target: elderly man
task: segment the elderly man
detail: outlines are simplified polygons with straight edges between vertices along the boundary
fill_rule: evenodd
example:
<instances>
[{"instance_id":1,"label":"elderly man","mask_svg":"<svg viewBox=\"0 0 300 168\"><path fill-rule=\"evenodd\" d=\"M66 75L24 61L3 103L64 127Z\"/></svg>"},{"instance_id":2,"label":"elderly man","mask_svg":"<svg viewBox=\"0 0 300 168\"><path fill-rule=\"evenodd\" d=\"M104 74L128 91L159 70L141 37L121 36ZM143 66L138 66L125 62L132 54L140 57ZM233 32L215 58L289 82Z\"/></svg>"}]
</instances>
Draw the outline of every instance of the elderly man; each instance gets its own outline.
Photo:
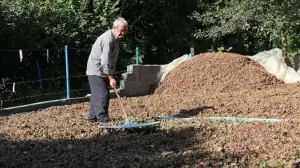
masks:
<instances>
[{"instance_id":1,"label":"elderly man","mask_svg":"<svg viewBox=\"0 0 300 168\"><path fill-rule=\"evenodd\" d=\"M127 21L123 18L120 17L115 20L113 24L113 28L107 31L97 38L93 46L90 54L88 59L87 66L86 74L87 74L91 92L90 105L90 109L88 119L92 122L106 122L109 120L109 116L108 112L110 95L109 90L109 85L114 88L116 87L116 81L114 77L113 78L113 73L119 52L119 44L120 40L124 38L127 32L128 26Z\"/></svg>"}]
</instances>

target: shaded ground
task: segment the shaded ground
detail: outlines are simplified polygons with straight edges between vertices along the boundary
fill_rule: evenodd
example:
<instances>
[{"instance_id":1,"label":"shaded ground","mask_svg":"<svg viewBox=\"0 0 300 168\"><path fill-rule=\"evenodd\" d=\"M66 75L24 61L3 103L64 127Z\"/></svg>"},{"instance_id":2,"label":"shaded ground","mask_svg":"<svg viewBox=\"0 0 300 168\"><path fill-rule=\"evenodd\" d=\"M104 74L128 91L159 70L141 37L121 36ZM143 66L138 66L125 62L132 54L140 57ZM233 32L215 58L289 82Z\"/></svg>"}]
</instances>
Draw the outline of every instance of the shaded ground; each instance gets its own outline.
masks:
<instances>
[{"instance_id":1,"label":"shaded ground","mask_svg":"<svg viewBox=\"0 0 300 168\"><path fill-rule=\"evenodd\" d=\"M2 123L0 145L0 166L3 167L190 167L262 167L266 165L277 167L282 166L287 166L296 167L300 160L300 149L298 148L300 140L299 122L283 122L274 124L260 123L234 124L204 120L200 118L196 118L190 121L174 121L170 120L162 122L159 128L155 128L136 131L120 131L109 134L103 130L96 130L96 124L87 123L84 119L85 113L81 111L73 111L72 107L65 107L55 111L45 111L38 114L30 114L18 117L0 118ZM36 115L49 118L38 121Z\"/></svg>"},{"instance_id":2,"label":"shaded ground","mask_svg":"<svg viewBox=\"0 0 300 168\"><path fill-rule=\"evenodd\" d=\"M87 123L86 119L90 104L86 103L50 108L36 112L0 118L0 167L189 167L262 167L266 166L281 167L298 167L300 161L299 134L299 106L300 90L297 84L284 84L265 72L262 66L244 57L228 53L206 53L194 57L178 67L167 76L166 80L156 91L153 95L130 98L122 98L125 109L133 121L153 121L155 116L166 115L171 115L196 118L190 121L183 122L177 121L165 121L157 128L142 130L114 132L109 134L104 130L96 130L96 124ZM288 119L290 120L274 124L260 123L234 124L204 120L203 116L255 117ZM123 120L122 113L117 101L113 99L110 105L110 115L113 120L107 125L120 124Z\"/></svg>"}]
</instances>

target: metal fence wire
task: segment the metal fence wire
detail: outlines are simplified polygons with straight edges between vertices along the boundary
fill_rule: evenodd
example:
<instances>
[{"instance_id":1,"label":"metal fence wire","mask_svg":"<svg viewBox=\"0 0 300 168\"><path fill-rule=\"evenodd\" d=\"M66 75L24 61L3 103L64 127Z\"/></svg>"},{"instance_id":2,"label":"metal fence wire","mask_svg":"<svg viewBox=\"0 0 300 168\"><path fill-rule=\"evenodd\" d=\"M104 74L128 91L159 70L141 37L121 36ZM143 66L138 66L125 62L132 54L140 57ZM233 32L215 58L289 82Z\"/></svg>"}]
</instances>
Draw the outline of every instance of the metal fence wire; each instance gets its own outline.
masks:
<instances>
[{"instance_id":1,"label":"metal fence wire","mask_svg":"<svg viewBox=\"0 0 300 168\"><path fill-rule=\"evenodd\" d=\"M89 55L90 49L76 49L65 47L66 48L56 49L34 49L12 50L0 50L0 93L0 108L4 108L45 101L68 98L83 97L90 93L90 90L87 77L85 73L87 60ZM128 71L124 70L119 70L114 72L114 75L120 79L122 74Z\"/></svg>"}]
</instances>

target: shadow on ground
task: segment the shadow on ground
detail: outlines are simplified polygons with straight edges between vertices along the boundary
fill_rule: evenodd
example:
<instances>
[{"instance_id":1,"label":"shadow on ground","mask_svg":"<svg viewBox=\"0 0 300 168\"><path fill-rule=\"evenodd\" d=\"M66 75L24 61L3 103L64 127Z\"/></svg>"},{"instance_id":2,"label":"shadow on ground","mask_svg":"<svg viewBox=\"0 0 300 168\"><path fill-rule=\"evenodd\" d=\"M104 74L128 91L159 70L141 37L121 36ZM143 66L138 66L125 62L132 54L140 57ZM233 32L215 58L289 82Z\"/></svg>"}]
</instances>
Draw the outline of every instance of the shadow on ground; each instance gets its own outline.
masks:
<instances>
[{"instance_id":1,"label":"shadow on ground","mask_svg":"<svg viewBox=\"0 0 300 168\"><path fill-rule=\"evenodd\" d=\"M207 166L224 166L226 160L238 161L240 157L229 155L223 155L220 157L203 149L202 144L211 134L213 130L207 131L206 128L198 128L188 127L183 129L175 129L170 131L160 130L153 132L143 132L135 133L121 132L104 135L96 135L95 137L87 139L70 139L33 141L29 140L23 141L10 141L5 135L1 135L0 142L0 167L28 167L32 168L37 167L70 167L74 168L89 167L175 167L194 166L198 167Z\"/></svg>"},{"instance_id":2,"label":"shadow on ground","mask_svg":"<svg viewBox=\"0 0 300 168\"><path fill-rule=\"evenodd\" d=\"M191 109L184 109L180 110L179 114L175 115L174 116L174 117L187 118L199 115L202 112L206 110L216 110L216 108L212 106L203 106L199 107Z\"/></svg>"}]
</instances>

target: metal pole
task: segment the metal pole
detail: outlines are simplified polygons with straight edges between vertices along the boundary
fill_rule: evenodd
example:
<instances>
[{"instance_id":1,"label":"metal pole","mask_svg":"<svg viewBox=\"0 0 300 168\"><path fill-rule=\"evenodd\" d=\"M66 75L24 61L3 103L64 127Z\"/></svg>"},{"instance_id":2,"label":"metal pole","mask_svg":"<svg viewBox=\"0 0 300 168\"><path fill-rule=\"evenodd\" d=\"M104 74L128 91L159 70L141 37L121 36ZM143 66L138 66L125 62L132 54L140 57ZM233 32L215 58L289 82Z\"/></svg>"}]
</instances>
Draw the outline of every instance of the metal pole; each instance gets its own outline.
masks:
<instances>
[{"instance_id":1,"label":"metal pole","mask_svg":"<svg viewBox=\"0 0 300 168\"><path fill-rule=\"evenodd\" d=\"M138 66L139 62L139 49L140 48L136 47L136 63Z\"/></svg>"},{"instance_id":2,"label":"metal pole","mask_svg":"<svg viewBox=\"0 0 300 168\"><path fill-rule=\"evenodd\" d=\"M68 100L70 97L70 91L69 76L69 71L68 56L68 47L66 44L65 49L65 61L66 75L66 94Z\"/></svg>"}]
</instances>

